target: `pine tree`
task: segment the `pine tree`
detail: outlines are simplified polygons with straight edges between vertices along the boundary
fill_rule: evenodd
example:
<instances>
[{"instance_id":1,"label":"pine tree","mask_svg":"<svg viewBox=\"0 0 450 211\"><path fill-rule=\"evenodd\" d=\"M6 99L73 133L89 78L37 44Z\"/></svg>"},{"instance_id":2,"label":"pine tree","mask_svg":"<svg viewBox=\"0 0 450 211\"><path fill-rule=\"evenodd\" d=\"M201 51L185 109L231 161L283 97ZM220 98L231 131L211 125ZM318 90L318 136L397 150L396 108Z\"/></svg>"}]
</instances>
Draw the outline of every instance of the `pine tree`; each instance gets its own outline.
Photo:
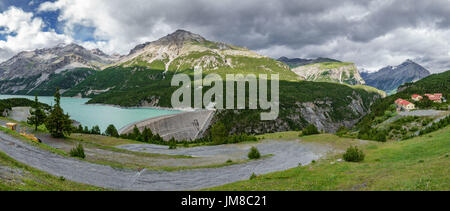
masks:
<instances>
[{"instance_id":1,"label":"pine tree","mask_svg":"<svg viewBox=\"0 0 450 211\"><path fill-rule=\"evenodd\" d=\"M115 137L119 137L118 131L117 130L114 125L112 125L112 124L108 126L105 132L106 135L109 136Z\"/></svg>"},{"instance_id":2,"label":"pine tree","mask_svg":"<svg viewBox=\"0 0 450 211\"><path fill-rule=\"evenodd\" d=\"M40 108L40 103L38 102L38 98L39 97L35 96L35 105L34 105L32 110L30 111L31 115L27 120L27 123L35 126L35 131L37 131L39 126L45 123L46 117L46 115L44 111Z\"/></svg>"},{"instance_id":3,"label":"pine tree","mask_svg":"<svg viewBox=\"0 0 450 211\"><path fill-rule=\"evenodd\" d=\"M77 129L77 133L83 133L83 126L80 124Z\"/></svg>"},{"instance_id":4,"label":"pine tree","mask_svg":"<svg viewBox=\"0 0 450 211\"><path fill-rule=\"evenodd\" d=\"M90 132L90 134L99 135L101 135L101 131L98 125L94 126L93 126Z\"/></svg>"},{"instance_id":5,"label":"pine tree","mask_svg":"<svg viewBox=\"0 0 450 211\"><path fill-rule=\"evenodd\" d=\"M142 133L143 141L146 142L150 142L153 138L153 134L151 130L147 128L144 128L143 132Z\"/></svg>"},{"instance_id":6,"label":"pine tree","mask_svg":"<svg viewBox=\"0 0 450 211\"><path fill-rule=\"evenodd\" d=\"M83 130L83 133L88 134L90 134L90 130L89 130L88 126L85 126Z\"/></svg>"},{"instance_id":7,"label":"pine tree","mask_svg":"<svg viewBox=\"0 0 450 211\"><path fill-rule=\"evenodd\" d=\"M70 120L70 116L68 114L64 114L64 112L60 105L60 96L59 89L58 87L54 96L55 104L45 122L45 126L49 131L52 136L57 138L61 138L65 136L65 134L69 135L72 131L72 120Z\"/></svg>"},{"instance_id":8,"label":"pine tree","mask_svg":"<svg viewBox=\"0 0 450 211\"><path fill-rule=\"evenodd\" d=\"M140 131L137 127L136 124L133 129L132 138L134 140L138 141L142 141L142 137Z\"/></svg>"}]
</instances>

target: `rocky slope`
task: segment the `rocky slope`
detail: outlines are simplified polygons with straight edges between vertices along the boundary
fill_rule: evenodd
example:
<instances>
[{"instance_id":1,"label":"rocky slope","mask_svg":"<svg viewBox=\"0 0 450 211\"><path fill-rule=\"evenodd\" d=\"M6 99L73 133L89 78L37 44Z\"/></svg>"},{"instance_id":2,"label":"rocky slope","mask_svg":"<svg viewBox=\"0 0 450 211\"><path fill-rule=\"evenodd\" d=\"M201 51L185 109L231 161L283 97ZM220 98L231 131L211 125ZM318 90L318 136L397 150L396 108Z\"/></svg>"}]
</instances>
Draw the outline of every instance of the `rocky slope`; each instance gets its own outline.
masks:
<instances>
[{"instance_id":1,"label":"rocky slope","mask_svg":"<svg viewBox=\"0 0 450 211\"><path fill-rule=\"evenodd\" d=\"M132 49L129 54L123 57L117 62L104 68L104 70L94 75L67 92L65 96L81 96L93 98L90 102L97 103L118 104L124 106L151 105L170 106L170 95L174 90L169 86L172 75L179 73L193 74L195 67L202 67L204 74L213 73L219 74L224 80L226 74L272 74L279 73L281 80L287 80L300 81L299 77L291 71L287 65L244 48L222 43L207 40L201 36L184 30L178 30L173 33L154 41L141 44Z\"/></svg>"},{"instance_id":2,"label":"rocky slope","mask_svg":"<svg viewBox=\"0 0 450 211\"><path fill-rule=\"evenodd\" d=\"M367 73L365 72L360 75L365 79L367 85L383 90L389 93L394 91L400 86L406 83L410 82L414 82L426 77L430 75L430 72L426 69L418 64L410 60L407 60L398 66L388 66L379 70L379 71L372 73Z\"/></svg>"},{"instance_id":3,"label":"rocky slope","mask_svg":"<svg viewBox=\"0 0 450 211\"><path fill-rule=\"evenodd\" d=\"M32 92L39 94L42 94L36 88L42 84L49 81L51 75L59 74L67 70L72 70L78 68L100 69L103 66L114 62L116 58L107 55L98 49L88 50L76 44L70 44L68 45L59 45L53 48L39 49L32 51L26 51L20 53L8 60L0 64L0 93L15 94L28 94ZM75 79L78 81L85 79L86 74L80 74L84 77ZM41 87L39 88L43 89L46 87Z\"/></svg>"},{"instance_id":4,"label":"rocky slope","mask_svg":"<svg viewBox=\"0 0 450 211\"><path fill-rule=\"evenodd\" d=\"M267 65L276 65L275 69L271 67L263 65L255 67L257 73L262 73L277 72L282 71L289 72L287 66L281 63L260 55L245 48L238 47L223 43L210 41L207 40L201 36L184 30L178 30L173 33L152 42L148 42L137 46L130 51L129 55L123 57L116 64L106 67L117 66L125 67L140 66L145 66L156 69L163 69L165 72L170 71L177 72L189 69L193 71L194 67L201 66L205 72L209 70L220 73L229 72L228 69L245 69L239 66L246 65L239 58L258 60L263 60L267 63L273 63Z\"/></svg>"},{"instance_id":5,"label":"rocky slope","mask_svg":"<svg viewBox=\"0 0 450 211\"><path fill-rule=\"evenodd\" d=\"M220 111L213 122L221 122L225 125L227 129L233 133L241 133L260 134L285 131L300 130L309 124L313 124L321 130L328 132L336 132L341 125L349 128L356 124L363 116L370 112L370 106L378 99L382 97L377 91L372 91L362 88L356 88L333 83L326 83L303 81L304 82L290 83L281 82L280 87L280 112L278 118L273 121L260 121L259 114L264 111L256 110L228 110Z\"/></svg>"},{"instance_id":6,"label":"rocky slope","mask_svg":"<svg viewBox=\"0 0 450 211\"><path fill-rule=\"evenodd\" d=\"M293 58L281 57L278 59L277 60L286 64L293 68L306 65L319 63L330 62L341 62L339 61L334 59L326 58L308 59L296 58Z\"/></svg>"},{"instance_id":7,"label":"rocky slope","mask_svg":"<svg viewBox=\"0 0 450 211\"><path fill-rule=\"evenodd\" d=\"M343 83L353 85L360 85L365 84L365 82L362 77L361 77L357 68L353 63L337 62L325 62L323 63L319 63L301 66L292 69L292 71L306 80L310 81L323 82L330 82Z\"/></svg>"}]
</instances>

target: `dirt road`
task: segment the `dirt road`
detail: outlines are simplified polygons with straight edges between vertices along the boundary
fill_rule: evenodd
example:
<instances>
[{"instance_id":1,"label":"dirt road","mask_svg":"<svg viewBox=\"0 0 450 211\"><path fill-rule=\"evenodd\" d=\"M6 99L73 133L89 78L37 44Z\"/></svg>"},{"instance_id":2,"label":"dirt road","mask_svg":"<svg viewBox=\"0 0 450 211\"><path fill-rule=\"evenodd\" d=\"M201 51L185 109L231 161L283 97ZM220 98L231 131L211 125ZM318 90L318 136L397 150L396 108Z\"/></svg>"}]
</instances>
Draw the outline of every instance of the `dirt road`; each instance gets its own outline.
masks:
<instances>
[{"instance_id":1,"label":"dirt road","mask_svg":"<svg viewBox=\"0 0 450 211\"><path fill-rule=\"evenodd\" d=\"M265 159L219 168L210 168L171 172L159 171L151 171L143 170L139 172L135 171L119 169L115 169L109 166L95 164L75 159L64 157L35 147L1 132L0 133L0 150L7 154L18 161L38 169L57 176L62 176L70 180L100 187L121 190L192 190L218 186L237 181L248 179L252 173L261 174L284 170L298 166L299 163L306 164L318 159L332 149L326 146L309 143L304 143L297 141L266 141L255 144L262 154L273 154L273 156ZM233 145L225 145L212 147L211 151L204 147L196 149L194 148L189 149L200 155L204 153L208 154L216 152L220 154L224 152L238 153L242 153L245 147ZM181 149L173 152L183 153ZM134 145L134 148L143 147ZM124 148L133 148L129 146Z\"/></svg>"}]
</instances>

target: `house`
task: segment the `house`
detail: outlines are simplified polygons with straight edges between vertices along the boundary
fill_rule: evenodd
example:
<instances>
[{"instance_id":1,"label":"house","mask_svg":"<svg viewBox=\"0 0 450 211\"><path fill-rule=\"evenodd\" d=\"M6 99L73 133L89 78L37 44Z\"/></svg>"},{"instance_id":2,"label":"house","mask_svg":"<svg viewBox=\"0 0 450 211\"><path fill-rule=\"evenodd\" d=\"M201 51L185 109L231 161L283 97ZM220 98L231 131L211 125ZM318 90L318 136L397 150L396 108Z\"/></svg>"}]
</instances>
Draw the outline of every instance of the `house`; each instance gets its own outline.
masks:
<instances>
[{"instance_id":1,"label":"house","mask_svg":"<svg viewBox=\"0 0 450 211\"><path fill-rule=\"evenodd\" d=\"M412 100L417 101L415 102L420 101L424 98L421 96L421 95L415 94L411 96Z\"/></svg>"},{"instance_id":2,"label":"house","mask_svg":"<svg viewBox=\"0 0 450 211\"><path fill-rule=\"evenodd\" d=\"M436 93L434 94L425 94L425 96L427 96L429 100L430 100L436 103L442 103L442 95L443 97L442 93Z\"/></svg>"},{"instance_id":3,"label":"house","mask_svg":"<svg viewBox=\"0 0 450 211\"><path fill-rule=\"evenodd\" d=\"M415 109L415 105L412 103L403 99L400 99L400 98L396 100L395 103L397 106L397 110L399 111L404 110L408 111L413 110Z\"/></svg>"}]
</instances>

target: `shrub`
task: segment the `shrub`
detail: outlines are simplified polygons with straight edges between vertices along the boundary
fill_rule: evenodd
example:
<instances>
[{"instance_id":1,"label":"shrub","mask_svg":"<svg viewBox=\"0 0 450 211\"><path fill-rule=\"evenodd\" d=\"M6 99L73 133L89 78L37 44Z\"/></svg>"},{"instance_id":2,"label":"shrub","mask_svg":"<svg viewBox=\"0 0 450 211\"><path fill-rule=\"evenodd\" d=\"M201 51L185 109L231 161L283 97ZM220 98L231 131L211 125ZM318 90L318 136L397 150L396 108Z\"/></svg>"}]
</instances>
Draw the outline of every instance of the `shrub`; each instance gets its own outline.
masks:
<instances>
[{"instance_id":1,"label":"shrub","mask_svg":"<svg viewBox=\"0 0 450 211\"><path fill-rule=\"evenodd\" d=\"M319 134L319 132L316 126L312 124L309 125L302 130L302 135L306 136L310 135Z\"/></svg>"},{"instance_id":2,"label":"shrub","mask_svg":"<svg viewBox=\"0 0 450 211\"><path fill-rule=\"evenodd\" d=\"M379 142L386 142L387 140L386 133L382 131L378 131L375 136L375 140Z\"/></svg>"},{"instance_id":3,"label":"shrub","mask_svg":"<svg viewBox=\"0 0 450 211\"><path fill-rule=\"evenodd\" d=\"M261 157L260 153L256 147L252 147L248 155L248 158L251 159L259 159Z\"/></svg>"},{"instance_id":4,"label":"shrub","mask_svg":"<svg viewBox=\"0 0 450 211\"><path fill-rule=\"evenodd\" d=\"M172 137L169 141L169 149L176 149L177 148L177 144L176 140Z\"/></svg>"},{"instance_id":5,"label":"shrub","mask_svg":"<svg viewBox=\"0 0 450 211\"><path fill-rule=\"evenodd\" d=\"M170 142L169 145L169 149L176 149L177 147L177 143L175 142Z\"/></svg>"},{"instance_id":6,"label":"shrub","mask_svg":"<svg viewBox=\"0 0 450 211\"><path fill-rule=\"evenodd\" d=\"M351 146L351 147L348 148L346 152L343 156L344 160L348 162L360 162L364 160L365 156L364 152L356 147Z\"/></svg>"},{"instance_id":7,"label":"shrub","mask_svg":"<svg viewBox=\"0 0 450 211\"><path fill-rule=\"evenodd\" d=\"M344 126L341 126L336 133L337 136L342 137L347 134L349 130Z\"/></svg>"},{"instance_id":8,"label":"shrub","mask_svg":"<svg viewBox=\"0 0 450 211\"><path fill-rule=\"evenodd\" d=\"M228 135L224 124L219 122L220 123L216 123L211 129L211 133L213 142L216 144L224 144L226 141Z\"/></svg>"},{"instance_id":9,"label":"shrub","mask_svg":"<svg viewBox=\"0 0 450 211\"><path fill-rule=\"evenodd\" d=\"M252 173L251 177L250 175L250 180L252 180L257 178L257 175L254 173Z\"/></svg>"},{"instance_id":10,"label":"shrub","mask_svg":"<svg viewBox=\"0 0 450 211\"><path fill-rule=\"evenodd\" d=\"M80 144L78 144L78 146L72 149L71 148L70 155L70 156L74 157L78 157L84 159L86 156L85 155L83 146Z\"/></svg>"},{"instance_id":11,"label":"shrub","mask_svg":"<svg viewBox=\"0 0 450 211\"><path fill-rule=\"evenodd\" d=\"M411 128L410 129L411 132L415 132L419 130L420 129L416 126L415 126Z\"/></svg>"}]
</instances>

